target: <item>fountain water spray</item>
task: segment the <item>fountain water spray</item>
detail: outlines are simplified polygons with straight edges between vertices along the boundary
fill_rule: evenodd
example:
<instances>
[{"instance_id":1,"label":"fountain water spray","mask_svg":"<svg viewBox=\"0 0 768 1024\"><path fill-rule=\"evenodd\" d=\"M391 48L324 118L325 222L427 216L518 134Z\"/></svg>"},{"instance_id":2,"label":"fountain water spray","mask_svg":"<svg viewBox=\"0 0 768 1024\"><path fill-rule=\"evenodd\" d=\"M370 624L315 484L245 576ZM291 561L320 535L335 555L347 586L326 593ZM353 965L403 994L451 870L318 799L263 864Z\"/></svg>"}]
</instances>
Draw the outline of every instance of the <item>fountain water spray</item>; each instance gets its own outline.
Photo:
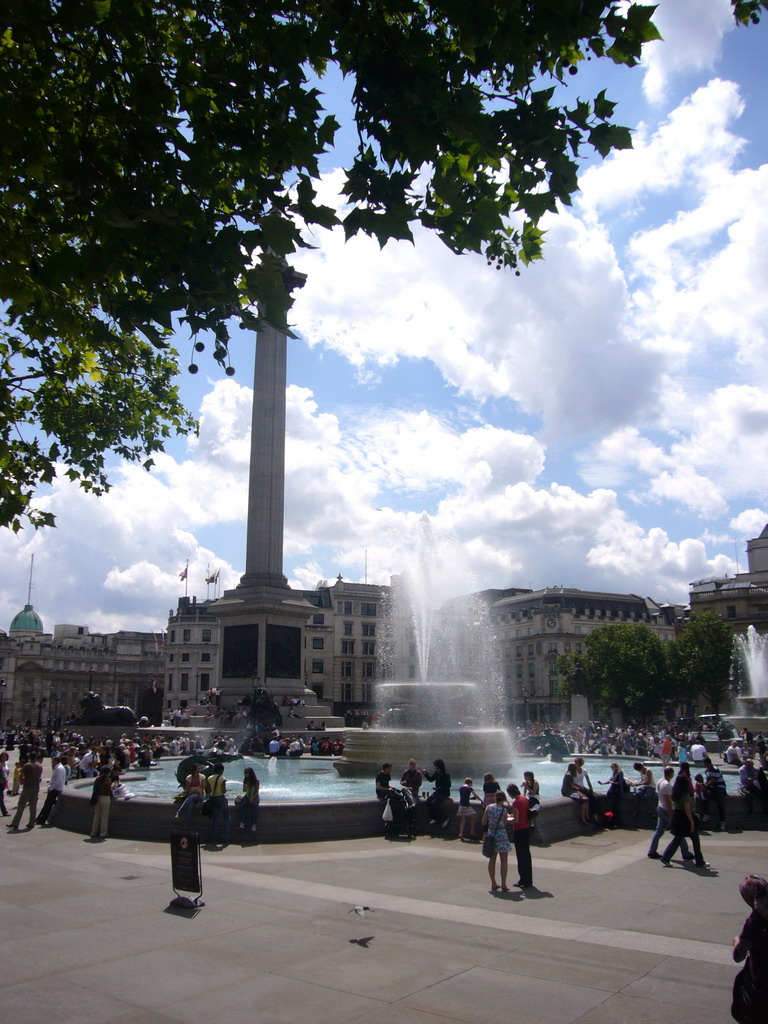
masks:
<instances>
[{"instance_id":1,"label":"fountain water spray","mask_svg":"<svg viewBox=\"0 0 768 1024\"><path fill-rule=\"evenodd\" d=\"M428 515L420 517L416 548L409 556L409 568L394 579L378 646L380 678L385 679L376 686L379 723L375 729L346 731L344 757L335 763L340 774L362 774L384 761L391 761L398 772L412 756L422 764L429 764L436 756L444 759L453 773L486 771L488 765L511 764L512 748L504 717L502 682L486 603L467 594L474 586L459 543L436 539Z\"/></svg>"}]
</instances>

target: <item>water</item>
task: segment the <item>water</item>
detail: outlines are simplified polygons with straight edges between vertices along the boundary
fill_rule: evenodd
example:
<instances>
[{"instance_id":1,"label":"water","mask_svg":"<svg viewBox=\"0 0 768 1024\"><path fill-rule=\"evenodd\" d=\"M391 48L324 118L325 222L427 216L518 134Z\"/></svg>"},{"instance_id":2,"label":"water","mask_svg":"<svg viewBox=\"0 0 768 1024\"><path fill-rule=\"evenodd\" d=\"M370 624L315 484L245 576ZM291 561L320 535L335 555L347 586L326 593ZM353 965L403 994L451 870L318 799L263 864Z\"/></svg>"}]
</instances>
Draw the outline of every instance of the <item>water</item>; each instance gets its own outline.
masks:
<instances>
[{"instance_id":1,"label":"water","mask_svg":"<svg viewBox=\"0 0 768 1024\"><path fill-rule=\"evenodd\" d=\"M434 535L428 514L420 516L415 549L398 553L407 569L393 579L379 646L382 679L376 688L382 724L410 728L453 728L459 726L494 727L503 721L502 680L496 657L486 605L472 597L473 581L463 546L451 539Z\"/></svg>"},{"instance_id":2,"label":"water","mask_svg":"<svg viewBox=\"0 0 768 1024\"><path fill-rule=\"evenodd\" d=\"M284 759L270 760L245 758L224 765L229 799L241 792L243 772L246 767L253 767L260 780L261 799L268 802L333 801L368 799L374 796L374 773L369 777L339 777L330 760ZM565 765L541 761L534 757L515 757L515 764L488 768L505 788L509 782L522 783L523 771L532 770L540 784L541 796L545 799L559 796ZM129 790L139 796L171 798L180 791L175 775L178 759L160 761L158 769L147 773L145 782L134 779L130 772L122 778ZM605 787L598 786L598 779L610 777L609 762L588 762L587 769L596 792L605 792ZM464 774L449 763L447 767L452 776L454 800L458 798L458 788L463 782ZM729 791L736 792L738 781L735 776L725 775ZM635 778L630 761L623 764L629 780ZM474 787L479 794L482 790L482 776L475 776ZM400 769L396 767L392 780L397 784ZM426 785L421 792L429 792L432 786ZM658 778L658 769L654 769L654 777Z\"/></svg>"},{"instance_id":3,"label":"water","mask_svg":"<svg viewBox=\"0 0 768 1024\"><path fill-rule=\"evenodd\" d=\"M752 624L744 635L735 637L734 644L746 674L750 689L748 696L755 698L768 699L768 637L760 635Z\"/></svg>"}]
</instances>

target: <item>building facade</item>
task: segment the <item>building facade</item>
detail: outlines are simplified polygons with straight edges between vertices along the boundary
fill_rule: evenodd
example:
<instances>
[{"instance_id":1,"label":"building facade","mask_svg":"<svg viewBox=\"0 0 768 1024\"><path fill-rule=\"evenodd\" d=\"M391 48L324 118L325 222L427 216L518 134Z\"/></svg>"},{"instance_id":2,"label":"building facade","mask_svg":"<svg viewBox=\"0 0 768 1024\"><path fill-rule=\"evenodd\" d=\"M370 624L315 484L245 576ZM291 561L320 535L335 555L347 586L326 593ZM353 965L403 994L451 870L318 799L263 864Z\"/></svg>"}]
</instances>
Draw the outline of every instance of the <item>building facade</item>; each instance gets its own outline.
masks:
<instances>
[{"instance_id":1,"label":"building facade","mask_svg":"<svg viewBox=\"0 0 768 1024\"><path fill-rule=\"evenodd\" d=\"M197 602L196 597L179 597L177 610L170 609L166 637L164 675L165 709L193 707L209 697L210 691L219 685L216 676L217 653L220 645L221 628L215 614L211 611L212 600Z\"/></svg>"},{"instance_id":2,"label":"building facade","mask_svg":"<svg viewBox=\"0 0 768 1024\"><path fill-rule=\"evenodd\" d=\"M614 623L643 623L664 640L673 639L680 610L670 605L660 605L650 599L630 594L617 594L557 587L534 591L523 591L492 604L490 615L496 627L496 639L501 659L506 702L515 721L535 720L557 722L571 718L569 703L558 700L557 693L560 682L556 662L560 655L583 652L585 638L598 626Z\"/></svg>"},{"instance_id":3,"label":"building facade","mask_svg":"<svg viewBox=\"0 0 768 1024\"><path fill-rule=\"evenodd\" d=\"M322 581L314 591L304 591L303 595L315 609L306 623L304 659L305 685L316 693L320 701L331 704L335 715L344 715L350 720L368 717L375 706L375 684L381 677L381 647L389 587L363 583L350 583L339 576L332 586Z\"/></svg>"},{"instance_id":4,"label":"building facade","mask_svg":"<svg viewBox=\"0 0 768 1024\"><path fill-rule=\"evenodd\" d=\"M730 624L735 634L744 634L751 624L760 634L768 634L768 524L759 536L747 542L748 571L731 577L713 577L697 581L690 585L690 603L691 613L711 611Z\"/></svg>"},{"instance_id":5,"label":"building facade","mask_svg":"<svg viewBox=\"0 0 768 1024\"><path fill-rule=\"evenodd\" d=\"M27 607L15 617L7 634L0 633L0 720L5 724L57 727L80 712L79 701L87 692L99 693L105 705L126 705L135 709L143 692L156 680L162 680L164 661L164 634L122 630L111 633L90 633L88 626L67 624L55 626L53 634L44 632L42 622L31 607Z\"/></svg>"}]
</instances>

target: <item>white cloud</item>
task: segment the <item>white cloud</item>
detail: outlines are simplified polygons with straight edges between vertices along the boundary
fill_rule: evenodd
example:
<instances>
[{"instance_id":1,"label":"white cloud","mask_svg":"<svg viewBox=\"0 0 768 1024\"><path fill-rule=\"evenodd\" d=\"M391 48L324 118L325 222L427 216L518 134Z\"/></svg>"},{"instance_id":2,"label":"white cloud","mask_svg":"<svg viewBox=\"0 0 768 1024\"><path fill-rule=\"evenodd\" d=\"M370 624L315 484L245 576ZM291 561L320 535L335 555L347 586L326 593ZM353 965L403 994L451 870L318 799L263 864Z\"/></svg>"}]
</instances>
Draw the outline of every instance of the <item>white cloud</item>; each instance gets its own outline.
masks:
<instances>
[{"instance_id":1,"label":"white cloud","mask_svg":"<svg viewBox=\"0 0 768 1024\"><path fill-rule=\"evenodd\" d=\"M712 69L719 54L723 37L734 25L730 0L657 0L658 6L653 18L663 38L646 46L643 53L643 62L646 68L644 91L651 101L657 103L663 100L669 80L680 73Z\"/></svg>"}]
</instances>

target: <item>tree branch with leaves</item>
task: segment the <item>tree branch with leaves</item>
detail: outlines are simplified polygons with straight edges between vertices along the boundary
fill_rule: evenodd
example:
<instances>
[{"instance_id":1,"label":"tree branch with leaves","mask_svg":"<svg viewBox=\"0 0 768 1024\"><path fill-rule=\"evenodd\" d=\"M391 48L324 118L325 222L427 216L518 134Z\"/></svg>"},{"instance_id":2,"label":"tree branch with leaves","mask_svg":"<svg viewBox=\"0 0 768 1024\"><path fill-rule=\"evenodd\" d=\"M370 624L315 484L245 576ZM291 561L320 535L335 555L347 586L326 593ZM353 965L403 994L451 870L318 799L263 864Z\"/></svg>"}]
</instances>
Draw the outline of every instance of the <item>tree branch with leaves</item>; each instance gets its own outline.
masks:
<instances>
[{"instance_id":1,"label":"tree branch with leaves","mask_svg":"<svg viewBox=\"0 0 768 1024\"><path fill-rule=\"evenodd\" d=\"M571 202L584 150L605 154L631 144L630 131L613 121L614 105L602 91L592 98L572 97L569 89L584 61L596 59L631 66L639 61L643 45L658 37L649 6L592 0L477 0L276 0L269 4L222 0L6 0L0 15L0 393L0 525L47 524L51 517L33 509L33 495L64 463L68 474L96 492L107 488L106 452L148 465L169 434L194 430L172 379L180 364L172 339L181 326L230 373L231 326L257 331L262 319L289 331L290 291L283 287L283 270L307 243L307 228L343 225L348 238L363 231L384 244L390 239L411 239L415 224L435 232L454 253L482 252L491 264L514 270L542 255L541 216ZM358 146L345 166L344 208L340 214L318 199L319 158L333 147L339 122L323 105L322 78L332 66L352 81ZM743 23L757 18L766 3L734 2L734 15Z\"/></svg>"}]
</instances>

